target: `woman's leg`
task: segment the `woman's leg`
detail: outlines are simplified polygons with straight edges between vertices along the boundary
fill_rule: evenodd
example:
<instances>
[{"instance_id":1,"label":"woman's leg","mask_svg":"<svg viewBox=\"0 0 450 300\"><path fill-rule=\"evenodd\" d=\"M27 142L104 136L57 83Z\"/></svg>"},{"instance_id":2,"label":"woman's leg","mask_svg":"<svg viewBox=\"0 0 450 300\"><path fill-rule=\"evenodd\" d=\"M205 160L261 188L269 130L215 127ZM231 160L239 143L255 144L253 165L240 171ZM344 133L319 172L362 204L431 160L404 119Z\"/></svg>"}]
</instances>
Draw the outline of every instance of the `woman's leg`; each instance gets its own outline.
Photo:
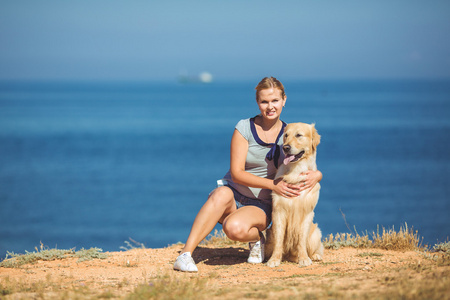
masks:
<instances>
[{"instance_id":1,"label":"woman's leg","mask_svg":"<svg viewBox=\"0 0 450 300\"><path fill-rule=\"evenodd\" d=\"M228 216L223 223L223 229L224 231L230 239L243 242L249 242L250 253L247 262L252 263L262 263L265 257L264 252L264 247L265 239L261 232L267 227L267 217L265 212L257 206L244 206Z\"/></svg>"},{"instance_id":2,"label":"woman's leg","mask_svg":"<svg viewBox=\"0 0 450 300\"><path fill-rule=\"evenodd\" d=\"M198 245L212 230L219 221L223 222L228 215L236 210L236 205L234 199L234 195L231 189L225 186L216 189L212 192L203 206L197 215L192 226L191 231L184 247L181 251L181 253L188 252L193 252Z\"/></svg>"},{"instance_id":3,"label":"woman's leg","mask_svg":"<svg viewBox=\"0 0 450 300\"><path fill-rule=\"evenodd\" d=\"M260 240L260 236L259 232L263 231L268 226L267 222L267 218L265 212L261 209L255 206L245 206L235 211L226 217L223 223L223 229L226 235L232 240L243 242L255 242Z\"/></svg>"}]
</instances>

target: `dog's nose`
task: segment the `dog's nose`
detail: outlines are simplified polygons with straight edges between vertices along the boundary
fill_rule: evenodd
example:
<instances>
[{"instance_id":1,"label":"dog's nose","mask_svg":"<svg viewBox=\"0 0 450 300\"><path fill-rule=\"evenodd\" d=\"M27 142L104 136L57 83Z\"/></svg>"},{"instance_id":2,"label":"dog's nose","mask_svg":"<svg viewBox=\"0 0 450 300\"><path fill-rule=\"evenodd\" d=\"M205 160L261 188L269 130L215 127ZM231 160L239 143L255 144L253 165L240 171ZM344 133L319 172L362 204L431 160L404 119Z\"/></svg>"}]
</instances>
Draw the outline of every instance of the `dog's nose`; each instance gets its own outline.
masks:
<instances>
[{"instance_id":1,"label":"dog's nose","mask_svg":"<svg viewBox=\"0 0 450 300\"><path fill-rule=\"evenodd\" d=\"M290 145L284 145L283 148L284 152L287 153L290 151L291 147Z\"/></svg>"}]
</instances>

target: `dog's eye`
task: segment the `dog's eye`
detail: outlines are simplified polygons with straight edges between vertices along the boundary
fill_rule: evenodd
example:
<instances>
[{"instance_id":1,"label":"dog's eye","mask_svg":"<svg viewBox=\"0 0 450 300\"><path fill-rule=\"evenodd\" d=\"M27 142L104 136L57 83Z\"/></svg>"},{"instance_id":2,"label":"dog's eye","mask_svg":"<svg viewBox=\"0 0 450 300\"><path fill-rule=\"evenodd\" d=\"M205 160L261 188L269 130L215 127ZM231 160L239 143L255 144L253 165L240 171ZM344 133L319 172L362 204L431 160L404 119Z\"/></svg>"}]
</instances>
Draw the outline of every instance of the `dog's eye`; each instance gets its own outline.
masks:
<instances>
[{"instance_id":1,"label":"dog's eye","mask_svg":"<svg viewBox=\"0 0 450 300\"><path fill-rule=\"evenodd\" d=\"M296 136L298 138L302 137L302 134L297 133Z\"/></svg>"},{"instance_id":2,"label":"dog's eye","mask_svg":"<svg viewBox=\"0 0 450 300\"><path fill-rule=\"evenodd\" d=\"M288 136L287 132L284 136L284 138L287 138Z\"/></svg>"}]
</instances>

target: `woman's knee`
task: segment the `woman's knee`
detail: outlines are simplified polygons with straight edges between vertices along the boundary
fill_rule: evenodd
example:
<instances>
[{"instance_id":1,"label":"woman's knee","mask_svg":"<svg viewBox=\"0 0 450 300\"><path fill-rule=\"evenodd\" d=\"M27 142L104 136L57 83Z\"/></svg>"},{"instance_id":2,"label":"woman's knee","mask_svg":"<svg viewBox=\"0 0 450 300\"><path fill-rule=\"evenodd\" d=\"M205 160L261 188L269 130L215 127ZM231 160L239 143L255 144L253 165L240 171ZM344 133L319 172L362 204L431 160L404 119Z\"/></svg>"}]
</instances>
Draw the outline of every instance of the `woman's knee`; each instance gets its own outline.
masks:
<instances>
[{"instance_id":1,"label":"woman's knee","mask_svg":"<svg viewBox=\"0 0 450 300\"><path fill-rule=\"evenodd\" d=\"M236 241L243 241L247 239L248 231L249 230L246 225L241 222L237 220L227 220L223 225L223 230L229 239Z\"/></svg>"},{"instance_id":2,"label":"woman's knee","mask_svg":"<svg viewBox=\"0 0 450 300\"><path fill-rule=\"evenodd\" d=\"M218 187L211 193L208 199L210 202L217 206L226 207L231 206L229 205L234 204L234 196L232 191L227 187Z\"/></svg>"}]
</instances>

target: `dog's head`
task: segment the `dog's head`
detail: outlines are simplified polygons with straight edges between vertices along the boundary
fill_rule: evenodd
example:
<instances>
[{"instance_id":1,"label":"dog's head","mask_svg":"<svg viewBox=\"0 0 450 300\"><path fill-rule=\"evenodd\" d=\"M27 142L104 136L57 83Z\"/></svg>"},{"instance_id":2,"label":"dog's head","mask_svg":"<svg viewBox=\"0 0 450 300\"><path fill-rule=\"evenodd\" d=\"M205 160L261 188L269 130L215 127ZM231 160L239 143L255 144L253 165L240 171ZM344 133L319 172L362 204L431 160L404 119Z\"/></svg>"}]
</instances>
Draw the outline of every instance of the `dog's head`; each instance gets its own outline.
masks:
<instances>
[{"instance_id":1,"label":"dog's head","mask_svg":"<svg viewBox=\"0 0 450 300\"><path fill-rule=\"evenodd\" d=\"M307 158L314 154L320 141L320 136L315 128L315 124L296 123L292 123L287 125L284 132L283 143L283 150L285 157L284 164L288 164L294 162Z\"/></svg>"}]
</instances>

